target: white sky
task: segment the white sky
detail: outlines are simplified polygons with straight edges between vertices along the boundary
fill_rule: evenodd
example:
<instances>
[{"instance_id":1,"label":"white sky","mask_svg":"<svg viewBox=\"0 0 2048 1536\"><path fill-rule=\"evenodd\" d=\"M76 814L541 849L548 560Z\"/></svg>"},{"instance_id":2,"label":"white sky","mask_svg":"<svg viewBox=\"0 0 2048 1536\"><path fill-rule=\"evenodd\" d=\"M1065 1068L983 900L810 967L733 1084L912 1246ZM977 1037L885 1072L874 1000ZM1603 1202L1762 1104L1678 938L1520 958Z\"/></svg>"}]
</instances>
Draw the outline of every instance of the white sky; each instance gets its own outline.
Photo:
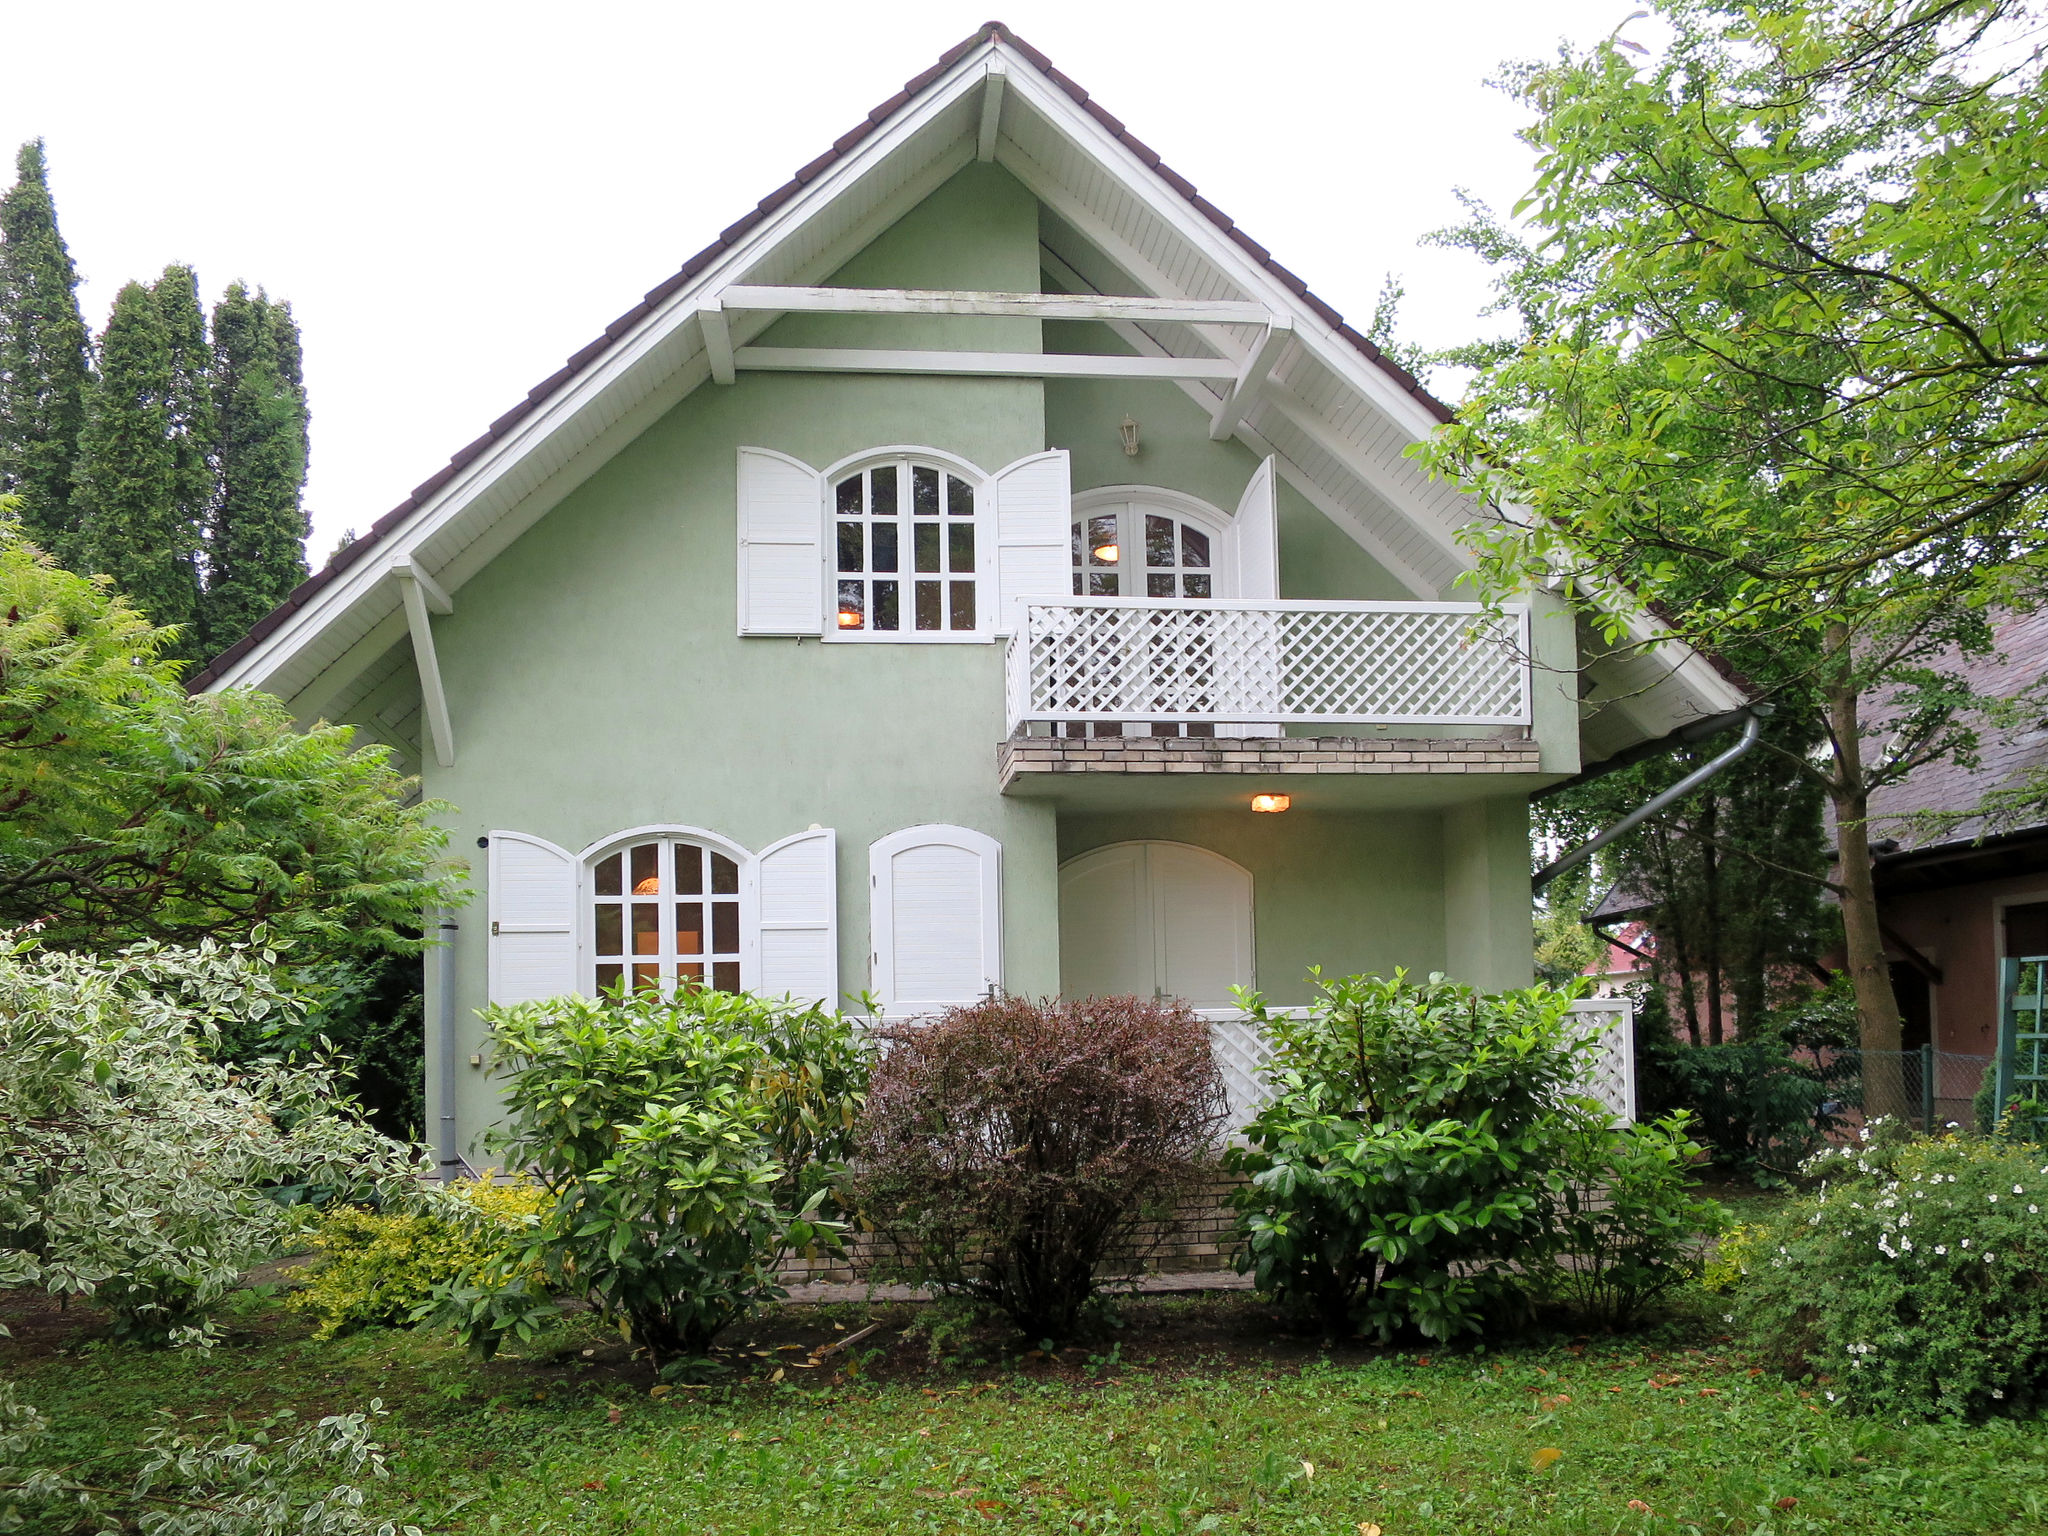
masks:
<instances>
[{"instance_id":1,"label":"white sky","mask_svg":"<svg viewBox=\"0 0 2048 1536\"><path fill-rule=\"evenodd\" d=\"M1403 338L1441 346L1479 333L1486 272L1474 258L1416 248L1419 235L1456 218L1458 185L1508 208L1530 178L1514 103L1482 85L1500 62L1607 35L1635 8L1625 0L1354 0L1348 4L1137 4L1082 0L700 3L327 0L72 0L7 8L0 147L42 134L88 323L97 331L121 282L188 261L210 298L237 276L291 302L304 334L313 422L311 559L319 566L344 528L363 529L696 250L994 11L1361 328L1387 270L1404 275ZM1655 43L1657 24L1636 22L1629 36Z\"/></svg>"}]
</instances>

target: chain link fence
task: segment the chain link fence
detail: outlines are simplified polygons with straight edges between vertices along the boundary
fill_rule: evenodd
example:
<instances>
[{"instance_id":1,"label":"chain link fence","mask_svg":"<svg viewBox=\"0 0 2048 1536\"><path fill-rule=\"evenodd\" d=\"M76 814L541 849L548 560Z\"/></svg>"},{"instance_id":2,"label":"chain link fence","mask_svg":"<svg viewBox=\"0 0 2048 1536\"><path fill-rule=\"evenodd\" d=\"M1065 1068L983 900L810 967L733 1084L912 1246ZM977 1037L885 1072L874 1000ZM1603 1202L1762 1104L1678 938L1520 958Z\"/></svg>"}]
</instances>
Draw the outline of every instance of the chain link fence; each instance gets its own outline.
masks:
<instances>
[{"instance_id":1,"label":"chain link fence","mask_svg":"<svg viewBox=\"0 0 2048 1536\"><path fill-rule=\"evenodd\" d=\"M1978 1100L1981 1090L1989 1099L1985 1081L1993 1060L1990 1055L1941 1051L1926 1045L1917 1050L1877 1051L1854 1049L1798 1052L1797 1060L1812 1074L1819 1097L1816 1117L1826 1129L1847 1132L1884 1116L1913 1125L1916 1129L1937 1133L1951 1126L1967 1130L1978 1129Z\"/></svg>"}]
</instances>

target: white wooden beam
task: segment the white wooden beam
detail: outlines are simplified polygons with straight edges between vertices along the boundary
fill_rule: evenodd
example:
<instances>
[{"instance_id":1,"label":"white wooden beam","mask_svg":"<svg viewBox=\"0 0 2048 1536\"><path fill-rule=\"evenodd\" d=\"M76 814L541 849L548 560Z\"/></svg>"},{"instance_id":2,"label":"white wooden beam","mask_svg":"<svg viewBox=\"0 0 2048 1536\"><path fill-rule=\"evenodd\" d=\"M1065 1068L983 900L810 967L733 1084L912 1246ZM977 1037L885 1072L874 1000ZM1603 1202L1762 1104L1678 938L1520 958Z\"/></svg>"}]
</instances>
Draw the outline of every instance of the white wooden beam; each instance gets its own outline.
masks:
<instances>
[{"instance_id":1,"label":"white wooden beam","mask_svg":"<svg viewBox=\"0 0 2048 1536\"><path fill-rule=\"evenodd\" d=\"M1294 335L1291 317L1275 315L1267 329L1246 356L1242 367L1212 412L1209 431L1211 441L1226 441L1233 435L1238 424L1249 415L1264 391L1267 380L1282 351Z\"/></svg>"},{"instance_id":2,"label":"white wooden beam","mask_svg":"<svg viewBox=\"0 0 2048 1536\"><path fill-rule=\"evenodd\" d=\"M1006 66L1000 56L990 60L982 101L976 153L977 160L984 163L993 162L999 130L1001 109L1007 77Z\"/></svg>"},{"instance_id":3,"label":"white wooden beam","mask_svg":"<svg viewBox=\"0 0 2048 1536\"><path fill-rule=\"evenodd\" d=\"M401 580L409 580L418 584L427 607L431 612L446 615L454 612L452 597L407 555L393 561L393 573Z\"/></svg>"},{"instance_id":4,"label":"white wooden beam","mask_svg":"<svg viewBox=\"0 0 2048 1536\"><path fill-rule=\"evenodd\" d=\"M764 311L849 314L970 315L1076 320L1126 320L1153 323L1267 325L1275 316L1263 305L1241 301L1203 300L1114 295L1074 295L983 291L734 285L721 289L716 302L727 311Z\"/></svg>"},{"instance_id":5,"label":"white wooden beam","mask_svg":"<svg viewBox=\"0 0 2048 1536\"><path fill-rule=\"evenodd\" d=\"M1197 379L1226 382L1236 377L1237 365L1226 360L1110 355L839 348L753 347L738 348L734 355L737 369L756 371L874 373L1051 378Z\"/></svg>"},{"instance_id":6,"label":"white wooden beam","mask_svg":"<svg viewBox=\"0 0 2048 1536\"><path fill-rule=\"evenodd\" d=\"M705 301L698 309L705 352L713 383L731 385L735 378L733 349L728 322L720 300L714 297Z\"/></svg>"},{"instance_id":7,"label":"white wooden beam","mask_svg":"<svg viewBox=\"0 0 2048 1536\"><path fill-rule=\"evenodd\" d=\"M426 716L436 761L444 768L455 766L455 750L447 703L430 624L427 600L415 570L408 564L396 568L419 677L423 710Z\"/></svg>"}]
</instances>

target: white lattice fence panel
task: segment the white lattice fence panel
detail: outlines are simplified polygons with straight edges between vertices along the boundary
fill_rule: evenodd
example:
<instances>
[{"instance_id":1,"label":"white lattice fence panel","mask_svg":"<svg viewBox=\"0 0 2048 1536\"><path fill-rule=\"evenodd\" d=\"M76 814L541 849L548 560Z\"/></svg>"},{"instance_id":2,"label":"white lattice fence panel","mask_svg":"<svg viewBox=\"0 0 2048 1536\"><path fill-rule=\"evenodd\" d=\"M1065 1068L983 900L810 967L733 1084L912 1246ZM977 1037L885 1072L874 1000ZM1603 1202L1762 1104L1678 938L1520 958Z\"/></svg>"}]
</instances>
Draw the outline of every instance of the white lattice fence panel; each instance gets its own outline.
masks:
<instances>
[{"instance_id":1,"label":"white lattice fence panel","mask_svg":"<svg viewBox=\"0 0 2048 1536\"><path fill-rule=\"evenodd\" d=\"M1035 719L1294 721L1305 722L1527 724L1530 716L1525 614L1518 610L1493 616L1470 604L1311 604L1098 599L1028 606L1023 666L1011 685L1024 696L1020 717Z\"/></svg>"},{"instance_id":2,"label":"white lattice fence panel","mask_svg":"<svg viewBox=\"0 0 2048 1536\"><path fill-rule=\"evenodd\" d=\"M1234 1138L1272 1096L1257 1074L1274 1053L1270 1043L1255 1024L1241 1018L1210 1016L1207 1020L1212 1056L1224 1080L1228 1103L1225 1134Z\"/></svg>"},{"instance_id":3,"label":"white lattice fence panel","mask_svg":"<svg viewBox=\"0 0 2048 1536\"><path fill-rule=\"evenodd\" d=\"M1574 1005L1573 1012L1580 1022L1582 1035L1597 1040L1597 1050L1590 1055L1581 1091L1609 1106L1618 1121L1632 1121L1635 1117L1635 1078L1633 1056L1633 1006L1627 999L1588 999Z\"/></svg>"}]
</instances>

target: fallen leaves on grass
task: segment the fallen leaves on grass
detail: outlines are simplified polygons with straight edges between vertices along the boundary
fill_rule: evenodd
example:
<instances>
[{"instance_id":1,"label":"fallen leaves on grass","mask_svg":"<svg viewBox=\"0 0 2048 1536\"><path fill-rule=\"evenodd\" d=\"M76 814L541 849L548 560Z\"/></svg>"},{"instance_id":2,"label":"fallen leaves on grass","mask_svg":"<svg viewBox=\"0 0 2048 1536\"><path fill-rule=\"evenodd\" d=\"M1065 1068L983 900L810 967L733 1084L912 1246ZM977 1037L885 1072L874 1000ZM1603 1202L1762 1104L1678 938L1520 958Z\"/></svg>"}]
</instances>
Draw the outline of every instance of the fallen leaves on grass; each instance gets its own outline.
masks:
<instances>
[{"instance_id":1,"label":"fallen leaves on grass","mask_svg":"<svg viewBox=\"0 0 2048 1536\"><path fill-rule=\"evenodd\" d=\"M1540 1473L1547 1470L1562 1458L1563 1454L1562 1450L1556 1447L1542 1447L1533 1452L1530 1458L1530 1463L1533 1470Z\"/></svg>"}]
</instances>

